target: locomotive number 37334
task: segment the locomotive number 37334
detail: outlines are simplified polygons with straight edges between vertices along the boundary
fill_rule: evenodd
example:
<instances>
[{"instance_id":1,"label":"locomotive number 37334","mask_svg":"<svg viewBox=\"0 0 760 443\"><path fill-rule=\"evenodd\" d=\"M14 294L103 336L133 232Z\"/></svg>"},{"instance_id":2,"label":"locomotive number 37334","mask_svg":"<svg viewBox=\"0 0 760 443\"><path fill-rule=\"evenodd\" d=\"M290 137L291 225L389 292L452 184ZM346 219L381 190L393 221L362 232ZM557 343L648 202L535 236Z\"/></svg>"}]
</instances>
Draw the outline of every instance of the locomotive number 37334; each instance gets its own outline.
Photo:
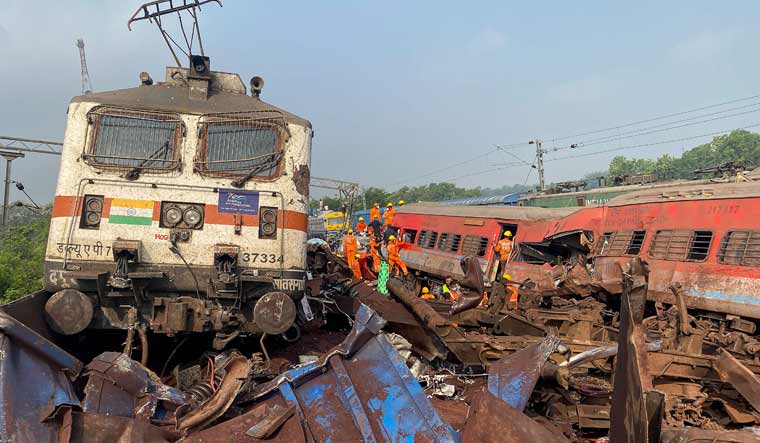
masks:
<instances>
[{"instance_id":1,"label":"locomotive number 37334","mask_svg":"<svg viewBox=\"0 0 760 443\"><path fill-rule=\"evenodd\" d=\"M281 263L283 260L282 254L278 257L276 254L258 253L242 253L242 261L245 263Z\"/></svg>"}]
</instances>

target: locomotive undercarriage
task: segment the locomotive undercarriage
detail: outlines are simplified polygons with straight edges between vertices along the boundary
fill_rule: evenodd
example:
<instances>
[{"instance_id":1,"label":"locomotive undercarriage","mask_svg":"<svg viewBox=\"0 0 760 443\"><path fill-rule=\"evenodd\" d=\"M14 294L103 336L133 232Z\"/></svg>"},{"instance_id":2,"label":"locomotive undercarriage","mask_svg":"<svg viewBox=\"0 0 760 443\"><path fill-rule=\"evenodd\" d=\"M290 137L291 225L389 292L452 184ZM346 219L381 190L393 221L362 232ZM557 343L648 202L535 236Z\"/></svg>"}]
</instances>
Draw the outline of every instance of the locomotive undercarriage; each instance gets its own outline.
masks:
<instances>
[{"instance_id":1,"label":"locomotive undercarriage","mask_svg":"<svg viewBox=\"0 0 760 443\"><path fill-rule=\"evenodd\" d=\"M281 334L297 328L296 321L299 314L303 318L303 307L299 308L305 275L304 271L268 269L238 269L218 260L216 267L202 267L130 265L128 271L120 275L114 269L114 264L99 262L78 262L68 265L69 270L63 270L59 263L46 262L46 289L51 295L45 306L45 317L52 330L65 335L75 335L87 329L92 330L119 329L123 330L142 329L171 336L187 332L201 332L216 333L214 348L222 349L231 340L239 336L270 334ZM289 333L297 335L297 330Z\"/></svg>"}]
</instances>

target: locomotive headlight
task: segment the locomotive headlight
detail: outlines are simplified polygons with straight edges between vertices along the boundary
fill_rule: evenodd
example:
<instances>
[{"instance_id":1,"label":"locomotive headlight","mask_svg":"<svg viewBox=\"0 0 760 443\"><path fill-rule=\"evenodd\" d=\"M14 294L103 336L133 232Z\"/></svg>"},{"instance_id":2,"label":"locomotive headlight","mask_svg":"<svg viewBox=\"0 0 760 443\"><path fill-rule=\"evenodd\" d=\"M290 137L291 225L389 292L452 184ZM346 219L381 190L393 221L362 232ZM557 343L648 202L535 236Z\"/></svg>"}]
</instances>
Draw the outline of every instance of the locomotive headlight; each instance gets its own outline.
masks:
<instances>
[{"instance_id":1,"label":"locomotive headlight","mask_svg":"<svg viewBox=\"0 0 760 443\"><path fill-rule=\"evenodd\" d=\"M86 223L91 226L95 226L99 224L101 220L101 214L98 212L88 212L86 216Z\"/></svg>"},{"instance_id":2,"label":"locomotive headlight","mask_svg":"<svg viewBox=\"0 0 760 443\"><path fill-rule=\"evenodd\" d=\"M183 217L183 213L179 207L174 206L167 209L164 215L164 222L167 226L172 227L176 226L182 221Z\"/></svg>"},{"instance_id":3,"label":"locomotive headlight","mask_svg":"<svg viewBox=\"0 0 760 443\"><path fill-rule=\"evenodd\" d=\"M188 207L185 211L182 217L182 219L188 227L192 228L197 227L200 223L202 219L202 214L197 208L193 207Z\"/></svg>"}]
</instances>

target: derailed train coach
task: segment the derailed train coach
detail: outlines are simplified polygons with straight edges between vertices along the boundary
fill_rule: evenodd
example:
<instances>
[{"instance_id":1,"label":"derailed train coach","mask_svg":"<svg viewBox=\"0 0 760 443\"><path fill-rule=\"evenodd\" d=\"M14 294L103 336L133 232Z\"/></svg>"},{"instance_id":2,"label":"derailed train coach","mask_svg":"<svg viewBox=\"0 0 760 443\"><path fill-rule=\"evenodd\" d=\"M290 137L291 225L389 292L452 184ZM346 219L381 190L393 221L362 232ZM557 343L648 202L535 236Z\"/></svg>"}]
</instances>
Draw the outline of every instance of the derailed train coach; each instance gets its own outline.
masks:
<instances>
[{"instance_id":1,"label":"derailed train coach","mask_svg":"<svg viewBox=\"0 0 760 443\"><path fill-rule=\"evenodd\" d=\"M208 57L191 56L190 68L166 67L165 81L155 84L145 72L138 87L75 97L70 104L45 261L45 289L52 295L45 305L47 322L58 333L72 335L87 329L128 329L137 322L159 333L216 331L221 339L248 333L280 333L292 326L305 285L308 196L312 128L309 121L261 101L262 78L251 78L251 95L238 74L211 71Z\"/></svg>"}]
</instances>

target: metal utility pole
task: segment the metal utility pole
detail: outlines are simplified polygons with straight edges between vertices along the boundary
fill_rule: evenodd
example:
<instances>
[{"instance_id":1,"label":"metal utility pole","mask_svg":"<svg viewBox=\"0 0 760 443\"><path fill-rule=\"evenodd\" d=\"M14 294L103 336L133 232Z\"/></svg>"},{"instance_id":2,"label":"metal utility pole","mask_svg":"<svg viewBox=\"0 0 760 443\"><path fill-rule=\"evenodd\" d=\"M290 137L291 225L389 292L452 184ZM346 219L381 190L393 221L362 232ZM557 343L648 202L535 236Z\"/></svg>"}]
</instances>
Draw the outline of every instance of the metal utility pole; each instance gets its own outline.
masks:
<instances>
[{"instance_id":1,"label":"metal utility pole","mask_svg":"<svg viewBox=\"0 0 760 443\"><path fill-rule=\"evenodd\" d=\"M538 170L539 180L539 190L542 191L545 189L544 171L543 156L545 152L542 148L542 140L537 139L529 142L529 144L536 144L536 165Z\"/></svg>"},{"instance_id":2,"label":"metal utility pole","mask_svg":"<svg viewBox=\"0 0 760 443\"><path fill-rule=\"evenodd\" d=\"M82 94L85 95L92 93L92 86L89 75L86 62L85 51L85 47L84 40L80 38L76 40L76 45L79 50L80 60L81 74L82 90Z\"/></svg>"},{"instance_id":3,"label":"metal utility pole","mask_svg":"<svg viewBox=\"0 0 760 443\"><path fill-rule=\"evenodd\" d=\"M7 218L9 207L9 203L11 179L11 166L13 160L24 157L24 154L19 152L14 152L0 151L0 155L6 160L6 168L4 186L3 212L2 219L2 228L5 229L7 222Z\"/></svg>"}]
</instances>

